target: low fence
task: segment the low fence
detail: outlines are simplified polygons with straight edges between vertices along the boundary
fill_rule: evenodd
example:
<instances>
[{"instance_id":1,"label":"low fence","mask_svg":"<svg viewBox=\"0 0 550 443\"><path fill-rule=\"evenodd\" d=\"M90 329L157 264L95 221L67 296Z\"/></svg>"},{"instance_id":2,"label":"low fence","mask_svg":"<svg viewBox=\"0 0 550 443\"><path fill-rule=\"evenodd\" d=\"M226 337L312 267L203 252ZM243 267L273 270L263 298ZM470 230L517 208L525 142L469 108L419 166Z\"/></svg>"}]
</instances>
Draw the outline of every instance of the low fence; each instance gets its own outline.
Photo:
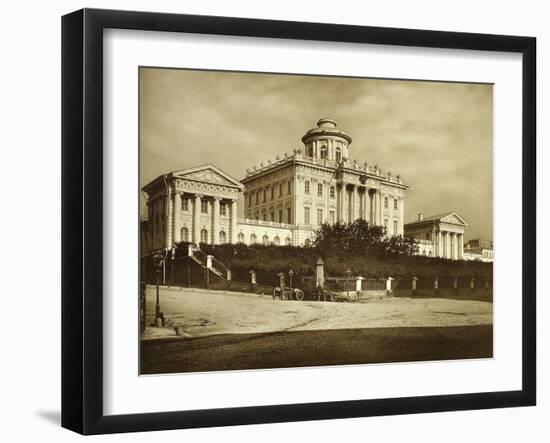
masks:
<instances>
[{"instance_id":1,"label":"low fence","mask_svg":"<svg viewBox=\"0 0 550 443\"><path fill-rule=\"evenodd\" d=\"M264 293L271 293L275 287L283 286L301 288L306 294L317 294L321 285L326 290L336 292L355 292L384 294L397 297L414 296L419 297L450 296L472 294L476 295L483 294L492 296L493 283L492 278L473 276L437 277L402 277L372 278L360 276L338 277L324 276L324 268L318 268L315 276L291 275L287 273L279 273L250 269L227 269L223 263L217 263L217 268L224 270L222 277L198 263L188 256L176 257L167 255L161 269L155 270L151 256L141 257L141 276L142 282L153 284L159 283L166 286L193 287L215 289L226 289Z\"/></svg>"}]
</instances>

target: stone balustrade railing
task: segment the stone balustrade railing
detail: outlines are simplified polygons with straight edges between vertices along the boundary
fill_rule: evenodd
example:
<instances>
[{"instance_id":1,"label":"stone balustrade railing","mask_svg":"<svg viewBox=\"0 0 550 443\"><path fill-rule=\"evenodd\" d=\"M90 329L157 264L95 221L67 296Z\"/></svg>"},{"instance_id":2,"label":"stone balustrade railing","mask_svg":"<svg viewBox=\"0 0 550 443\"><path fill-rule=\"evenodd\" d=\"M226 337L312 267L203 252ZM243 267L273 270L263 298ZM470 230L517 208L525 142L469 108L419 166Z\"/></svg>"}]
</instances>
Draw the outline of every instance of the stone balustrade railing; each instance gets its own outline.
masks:
<instances>
[{"instance_id":1,"label":"stone balustrade railing","mask_svg":"<svg viewBox=\"0 0 550 443\"><path fill-rule=\"evenodd\" d=\"M294 225L283 223L276 222L251 219L245 218L247 219L238 219L238 223L259 226L264 226L271 227L284 228L289 229L294 227Z\"/></svg>"},{"instance_id":2,"label":"stone balustrade railing","mask_svg":"<svg viewBox=\"0 0 550 443\"><path fill-rule=\"evenodd\" d=\"M295 149L292 154L285 153L281 156L276 156L275 160L269 160L264 163L260 163L257 167L256 165L246 170L246 177L254 175L268 170L278 165L281 165L293 159L299 160L305 158L315 164L323 165L324 166L336 167L340 164L336 160L322 159L304 156L301 149ZM355 160L344 159L344 166L349 169L353 169L381 177L391 182L402 184L403 182L400 175L393 177L389 171L385 176L381 169L376 166L368 166L366 162L360 163Z\"/></svg>"}]
</instances>

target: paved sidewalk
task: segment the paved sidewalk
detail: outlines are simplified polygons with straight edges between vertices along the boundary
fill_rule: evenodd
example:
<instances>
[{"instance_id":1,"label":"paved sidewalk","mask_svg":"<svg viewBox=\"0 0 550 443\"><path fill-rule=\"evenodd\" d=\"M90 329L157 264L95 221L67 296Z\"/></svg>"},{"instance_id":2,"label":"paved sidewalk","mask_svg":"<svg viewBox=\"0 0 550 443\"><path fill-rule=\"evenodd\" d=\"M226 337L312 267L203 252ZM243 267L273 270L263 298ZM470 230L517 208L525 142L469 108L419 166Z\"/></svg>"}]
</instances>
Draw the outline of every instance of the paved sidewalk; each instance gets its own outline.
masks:
<instances>
[{"instance_id":1,"label":"paved sidewalk","mask_svg":"<svg viewBox=\"0 0 550 443\"><path fill-rule=\"evenodd\" d=\"M492 324L493 304L488 302L465 300L426 298L417 299L407 298L391 298L353 303L339 303L308 301L299 302L275 300L269 295L187 289L170 288L162 287L160 293L161 309L167 319L184 327L184 338L200 337L223 334L246 334L288 331L377 328L469 326ZM144 340L176 337L175 328L156 328L148 326L143 336ZM147 287L147 324L153 323L155 308L155 287Z\"/></svg>"}]
</instances>

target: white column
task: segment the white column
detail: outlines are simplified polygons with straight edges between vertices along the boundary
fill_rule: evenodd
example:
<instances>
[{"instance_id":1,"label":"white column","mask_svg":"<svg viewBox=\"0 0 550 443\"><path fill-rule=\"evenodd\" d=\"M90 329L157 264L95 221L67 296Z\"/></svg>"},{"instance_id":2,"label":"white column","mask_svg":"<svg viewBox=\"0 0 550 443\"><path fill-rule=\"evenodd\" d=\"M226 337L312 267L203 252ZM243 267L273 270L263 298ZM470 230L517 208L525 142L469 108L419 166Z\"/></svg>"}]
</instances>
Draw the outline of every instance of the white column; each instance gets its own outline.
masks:
<instances>
[{"instance_id":1,"label":"white column","mask_svg":"<svg viewBox=\"0 0 550 443\"><path fill-rule=\"evenodd\" d=\"M349 223L349 204L348 187L346 183L342 183L342 218L345 223Z\"/></svg>"},{"instance_id":2,"label":"white column","mask_svg":"<svg viewBox=\"0 0 550 443\"><path fill-rule=\"evenodd\" d=\"M237 242L237 201L236 199L231 201L231 212L230 216L231 222L231 226L230 239L231 243L236 244Z\"/></svg>"},{"instance_id":3,"label":"white column","mask_svg":"<svg viewBox=\"0 0 550 443\"><path fill-rule=\"evenodd\" d=\"M337 204L337 210L338 214L337 215L338 221L343 222L344 220L344 215L345 193L345 186L343 183L341 186L337 186L337 195L338 199Z\"/></svg>"},{"instance_id":4,"label":"white column","mask_svg":"<svg viewBox=\"0 0 550 443\"><path fill-rule=\"evenodd\" d=\"M173 226L173 242L178 244L181 240L180 236L181 232L181 193L176 191L174 194L174 203Z\"/></svg>"},{"instance_id":5,"label":"white column","mask_svg":"<svg viewBox=\"0 0 550 443\"><path fill-rule=\"evenodd\" d=\"M170 187L168 187L168 191L165 199L166 203L165 226L165 247L169 249L172 247L173 211L172 195Z\"/></svg>"},{"instance_id":6,"label":"white column","mask_svg":"<svg viewBox=\"0 0 550 443\"><path fill-rule=\"evenodd\" d=\"M212 224L212 244L219 244L219 224L220 202L220 197L214 197L213 201Z\"/></svg>"},{"instance_id":7,"label":"white column","mask_svg":"<svg viewBox=\"0 0 550 443\"><path fill-rule=\"evenodd\" d=\"M196 194L194 199L193 226L193 234L192 238L194 243L198 244L200 241L200 225L201 205L201 201L202 195Z\"/></svg>"},{"instance_id":8,"label":"white column","mask_svg":"<svg viewBox=\"0 0 550 443\"><path fill-rule=\"evenodd\" d=\"M453 232L450 233L451 239L451 258L454 260L456 260L456 234Z\"/></svg>"},{"instance_id":9,"label":"white column","mask_svg":"<svg viewBox=\"0 0 550 443\"><path fill-rule=\"evenodd\" d=\"M382 191L379 190L377 193L378 197L378 207L377 205L378 211L378 223L380 226L384 226L384 217L382 217L382 212L384 209L384 196L382 195Z\"/></svg>"},{"instance_id":10,"label":"white column","mask_svg":"<svg viewBox=\"0 0 550 443\"><path fill-rule=\"evenodd\" d=\"M437 234L437 257L443 257L443 235L441 231L438 231Z\"/></svg>"},{"instance_id":11,"label":"white column","mask_svg":"<svg viewBox=\"0 0 550 443\"><path fill-rule=\"evenodd\" d=\"M369 191L370 211L370 219L369 221L372 226L376 225L376 191L375 189L372 193L372 195Z\"/></svg>"},{"instance_id":12,"label":"white column","mask_svg":"<svg viewBox=\"0 0 550 443\"><path fill-rule=\"evenodd\" d=\"M405 202L404 198L399 197L401 198L398 198L399 212L399 234L404 237L404 206Z\"/></svg>"},{"instance_id":13,"label":"white column","mask_svg":"<svg viewBox=\"0 0 550 443\"><path fill-rule=\"evenodd\" d=\"M357 190L357 186L354 185L353 188L351 198L352 196L351 210L351 214L350 221L353 222L357 219L359 218L359 212L357 209L358 205L357 204L357 194L358 194Z\"/></svg>"},{"instance_id":14,"label":"white column","mask_svg":"<svg viewBox=\"0 0 550 443\"><path fill-rule=\"evenodd\" d=\"M463 259L463 253L464 245L463 240L464 234L459 234L458 255L458 259L461 260Z\"/></svg>"}]
</instances>

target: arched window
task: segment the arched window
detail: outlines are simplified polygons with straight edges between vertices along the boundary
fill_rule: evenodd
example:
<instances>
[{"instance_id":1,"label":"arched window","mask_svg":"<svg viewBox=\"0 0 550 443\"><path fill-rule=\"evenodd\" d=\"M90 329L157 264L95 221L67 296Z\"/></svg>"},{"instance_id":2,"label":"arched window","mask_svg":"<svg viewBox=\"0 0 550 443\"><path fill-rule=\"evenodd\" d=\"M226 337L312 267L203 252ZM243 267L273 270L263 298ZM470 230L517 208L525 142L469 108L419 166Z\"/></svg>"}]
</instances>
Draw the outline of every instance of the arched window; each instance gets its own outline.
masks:
<instances>
[{"instance_id":1,"label":"arched window","mask_svg":"<svg viewBox=\"0 0 550 443\"><path fill-rule=\"evenodd\" d=\"M189 233L188 228L184 227L182 227L180 233L180 237L181 241L185 241L185 242L189 241Z\"/></svg>"},{"instance_id":2,"label":"arched window","mask_svg":"<svg viewBox=\"0 0 550 443\"><path fill-rule=\"evenodd\" d=\"M257 240L257 238L255 234L251 234L250 237L250 244L255 244Z\"/></svg>"},{"instance_id":3,"label":"arched window","mask_svg":"<svg viewBox=\"0 0 550 443\"><path fill-rule=\"evenodd\" d=\"M388 197L384 197L384 208L388 208L389 206L389 202Z\"/></svg>"},{"instance_id":4,"label":"arched window","mask_svg":"<svg viewBox=\"0 0 550 443\"><path fill-rule=\"evenodd\" d=\"M200 233L200 241L203 243L208 243L208 231L206 229L202 229Z\"/></svg>"},{"instance_id":5,"label":"arched window","mask_svg":"<svg viewBox=\"0 0 550 443\"><path fill-rule=\"evenodd\" d=\"M336 150L336 160L337 162L341 162L342 160L342 152L340 147L337 147Z\"/></svg>"},{"instance_id":6,"label":"arched window","mask_svg":"<svg viewBox=\"0 0 550 443\"><path fill-rule=\"evenodd\" d=\"M280 246L278 245L280 245L280 238L277 236L275 236L273 241L274 245Z\"/></svg>"},{"instance_id":7,"label":"arched window","mask_svg":"<svg viewBox=\"0 0 550 443\"><path fill-rule=\"evenodd\" d=\"M326 145L322 145L320 149L320 155L321 159L327 159L328 157L328 150Z\"/></svg>"},{"instance_id":8,"label":"arched window","mask_svg":"<svg viewBox=\"0 0 550 443\"><path fill-rule=\"evenodd\" d=\"M309 238L307 238L306 240L305 238L304 245L305 247L309 247L311 244L311 242Z\"/></svg>"},{"instance_id":9,"label":"arched window","mask_svg":"<svg viewBox=\"0 0 550 443\"><path fill-rule=\"evenodd\" d=\"M269 237L266 235L265 234L262 238L262 242L264 246L270 245L269 244Z\"/></svg>"},{"instance_id":10,"label":"arched window","mask_svg":"<svg viewBox=\"0 0 550 443\"><path fill-rule=\"evenodd\" d=\"M397 210L398 208L398 200L396 199L395 198L393 204L394 210Z\"/></svg>"},{"instance_id":11,"label":"arched window","mask_svg":"<svg viewBox=\"0 0 550 443\"><path fill-rule=\"evenodd\" d=\"M285 241L286 245L289 246L290 246L292 242L290 237L287 237Z\"/></svg>"},{"instance_id":12,"label":"arched window","mask_svg":"<svg viewBox=\"0 0 550 443\"><path fill-rule=\"evenodd\" d=\"M238 242L240 243L244 243L244 235L243 233L239 233L238 236Z\"/></svg>"},{"instance_id":13,"label":"arched window","mask_svg":"<svg viewBox=\"0 0 550 443\"><path fill-rule=\"evenodd\" d=\"M223 231L223 230L219 232L219 240L220 244L224 244L227 243L227 237L225 231Z\"/></svg>"}]
</instances>

